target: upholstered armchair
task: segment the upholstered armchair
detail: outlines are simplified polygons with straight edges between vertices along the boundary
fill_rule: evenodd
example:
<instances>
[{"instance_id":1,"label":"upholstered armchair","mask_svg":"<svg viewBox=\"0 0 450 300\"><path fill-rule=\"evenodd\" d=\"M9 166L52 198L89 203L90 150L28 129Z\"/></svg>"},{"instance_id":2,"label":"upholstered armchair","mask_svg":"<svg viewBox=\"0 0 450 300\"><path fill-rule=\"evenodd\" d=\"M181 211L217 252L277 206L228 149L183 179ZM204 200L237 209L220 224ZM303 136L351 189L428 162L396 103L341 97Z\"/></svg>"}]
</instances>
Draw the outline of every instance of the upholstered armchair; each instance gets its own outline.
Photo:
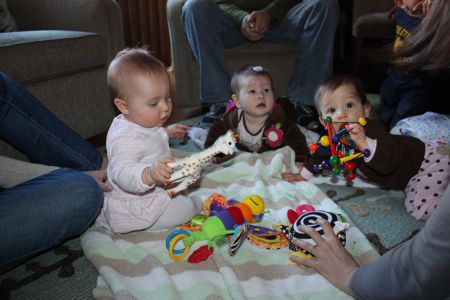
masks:
<instances>
[{"instance_id":1,"label":"upholstered armchair","mask_svg":"<svg viewBox=\"0 0 450 300\"><path fill-rule=\"evenodd\" d=\"M0 70L12 77L39 99L45 106L84 138L89 138L107 130L115 114L110 93L106 81L106 67L117 51L124 46L122 15L119 5L113 0L78 0L74 1L46 0L33 1L25 0L8 0L8 8L17 24L18 31L0 33ZM0 141L0 154L15 157L22 157L6 144Z\"/></svg>"},{"instance_id":2,"label":"upholstered armchair","mask_svg":"<svg viewBox=\"0 0 450 300\"><path fill-rule=\"evenodd\" d=\"M355 47L353 65L353 70L358 71L363 50L364 42L367 40L389 40L394 38L395 29L392 20L389 19L389 12L394 6L394 0L378 0L374 1L360 0L353 0L353 11L352 34L355 39Z\"/></svg>"},{"instance_id":3,"label":"upholstered armchair","mask_svg":"<svg viewBox=\"0 0 450 300\"><path fill-rule=\"evenodd\" d=\"M182 7L186 0L168 0L167 5L167 14L171 47L172 51L172 62L175 76L176 86L176 103L177 107L193 107L200 106L199 81L199 72L197 63L192 53L181 22ZM226 50L226 62L230 73L245 65L262 65L270 70L273 79L276 96L280 96L279 93L287 90L288 81L292 72L295 58L295 44L272 44L261 42L255 44L245 43L238 47Z\"/></svg>"}]
</instances>

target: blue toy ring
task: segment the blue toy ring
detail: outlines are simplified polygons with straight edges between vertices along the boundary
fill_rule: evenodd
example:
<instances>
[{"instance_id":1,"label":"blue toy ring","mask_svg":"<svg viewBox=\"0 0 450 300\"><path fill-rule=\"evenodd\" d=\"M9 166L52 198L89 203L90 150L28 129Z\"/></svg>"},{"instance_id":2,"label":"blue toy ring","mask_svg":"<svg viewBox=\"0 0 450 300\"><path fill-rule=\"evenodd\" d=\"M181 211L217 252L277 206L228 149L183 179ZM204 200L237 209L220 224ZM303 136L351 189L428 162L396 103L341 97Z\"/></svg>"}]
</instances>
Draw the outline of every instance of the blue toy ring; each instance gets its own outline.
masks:
<instances>
[{"instance_id":1,"label":"blue toy ring","mask_svg":"<svg viewBox=\"0 0 450 300\"><path fill-rule=\"evenodd\" d=\"M171 232L166 239L166 249L169 250L171 240L176 236L180 234L184 234L188 236L192 235L187 231L185 230L174 230L176 231ZM173 253L176 255L179 255L183 253L184 251L184 249L179 249L177 250L173 249Z\"/></svg>"}]
</instances>

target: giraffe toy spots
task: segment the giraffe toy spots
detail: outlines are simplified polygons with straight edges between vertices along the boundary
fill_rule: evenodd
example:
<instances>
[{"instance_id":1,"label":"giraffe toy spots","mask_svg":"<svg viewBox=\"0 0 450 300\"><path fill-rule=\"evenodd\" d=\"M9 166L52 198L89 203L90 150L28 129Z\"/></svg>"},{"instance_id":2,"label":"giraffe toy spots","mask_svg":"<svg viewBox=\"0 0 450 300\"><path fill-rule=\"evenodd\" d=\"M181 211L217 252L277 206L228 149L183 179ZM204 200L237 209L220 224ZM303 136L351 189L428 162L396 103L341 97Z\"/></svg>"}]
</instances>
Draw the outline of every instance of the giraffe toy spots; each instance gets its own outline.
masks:
<instances>
[{"instance_id":1,"label":"giraffe toy spots","mask_svg":"<svg viewBox=\"0 0 450 300\"><path fill-rule=\"evenodd\" d=\"M216 155L220 153L227 155L232 155L237 141L237 135L230 129L226 134L218 138L214 144L210 147L201 152L192 155L186 158L180 159L173 163L169 163L168 166L175 170L175 171L165 185L177 184L176 186L167 190L169 194L173 197L179 192L185 189L199 179L202 166L208 162Z\"/></svg>"}]
</instances>

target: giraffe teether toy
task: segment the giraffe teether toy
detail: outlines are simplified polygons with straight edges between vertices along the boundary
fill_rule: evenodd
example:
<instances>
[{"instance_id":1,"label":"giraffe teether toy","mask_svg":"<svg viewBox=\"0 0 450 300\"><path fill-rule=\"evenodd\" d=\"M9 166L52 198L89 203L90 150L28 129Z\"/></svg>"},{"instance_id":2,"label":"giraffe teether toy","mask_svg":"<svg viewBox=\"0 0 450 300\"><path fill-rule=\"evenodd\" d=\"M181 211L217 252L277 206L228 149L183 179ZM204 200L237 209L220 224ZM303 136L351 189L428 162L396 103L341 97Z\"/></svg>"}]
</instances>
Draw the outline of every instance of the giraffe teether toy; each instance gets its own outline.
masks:
<instances>
[{"instance_id":1,"label":"giraffe teether toy","mask_svg":"<svg viewBox=\"0 0 450 300\"><path fill-rule=\"evenodd\" d=\"M168 166L176 170L165 184L168 185L175 183L179 185L167 190L172 197L176 195L179 192L185 189L190 185L197 181L200 176L201 167L212 159L216 155L220 153L228 155L233 154L233 150L235 147L237 141L237 137L233 131L229 130L226 134L218 138L212 146L198 153L196 153L186 158L180 159L173 163L169 163Z\"/></svg>"}]
</instances>

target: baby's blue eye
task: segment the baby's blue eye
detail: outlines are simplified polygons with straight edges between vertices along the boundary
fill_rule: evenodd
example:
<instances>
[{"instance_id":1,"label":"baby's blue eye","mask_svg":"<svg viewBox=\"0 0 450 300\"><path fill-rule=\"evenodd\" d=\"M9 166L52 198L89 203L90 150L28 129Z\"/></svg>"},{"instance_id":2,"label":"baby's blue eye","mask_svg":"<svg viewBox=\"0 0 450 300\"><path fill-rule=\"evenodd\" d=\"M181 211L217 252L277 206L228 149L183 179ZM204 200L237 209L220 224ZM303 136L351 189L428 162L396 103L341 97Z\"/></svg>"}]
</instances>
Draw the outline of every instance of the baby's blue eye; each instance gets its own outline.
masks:
<instances>
[{"instance_id":1,"label":"baby's blue eye","mask_svg":"<svg viewBox=\"0 0 450 300\"><path fill-rule=\"evenodd\" d=\"M353 103L348 103L347 106L347 108L352 108L353 107Z\"/></svg>"}]
</instances>

